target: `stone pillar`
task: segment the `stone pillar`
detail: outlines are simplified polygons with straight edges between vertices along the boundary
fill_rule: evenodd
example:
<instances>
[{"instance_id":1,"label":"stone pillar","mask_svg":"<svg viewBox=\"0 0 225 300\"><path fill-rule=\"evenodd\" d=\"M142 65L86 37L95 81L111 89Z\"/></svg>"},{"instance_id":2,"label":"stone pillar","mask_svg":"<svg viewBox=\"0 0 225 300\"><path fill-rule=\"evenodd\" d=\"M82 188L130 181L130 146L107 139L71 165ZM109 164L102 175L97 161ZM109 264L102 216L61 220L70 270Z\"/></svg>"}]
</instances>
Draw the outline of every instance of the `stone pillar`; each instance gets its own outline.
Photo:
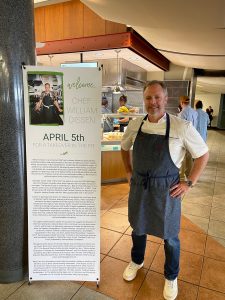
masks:
<instances>
[{"instance_id":1,"label":"stone pillar","mask_svg":"<svg viewBox=\"0 0 225 300\"><path fill-rule=\"evenodd\" d=\"M195 95L196 91L197 79L198 70L197 69L193 69L192 78L191 77L190 92L190 99L191 103L190 103L192 108L194 108Z\"/></svg>"},{"instance_id":2,"label":"stone pillar","mask_svg":"<svg viewBox=\"0 0 225 300\"><path fill-rule=\"evenodd\" d=\"M33 0L1 0L0 3L0 166L1 170L0 181L0 283L5 283L18 281L23 279L27 268L27 218L26 195L25 147L24 124L23 90L22 73L21 64L34 65L35 61L34 19L34 13Z\"/></svg>"},{"instance_id":3,"label":"stone pillar","mask_svg":"<svg viewBox=\"0 0 225 300\"><path fill-rule=\"evenodd\" d=\"M167 104L166 109L167 112L173 114L178 114L178 108L180 101L180 96L184 95L188 95L188 91L189 81L187 80L165 80L164 82L167 88L168 94L168 100Z\"/></svg>"}]
</instances>

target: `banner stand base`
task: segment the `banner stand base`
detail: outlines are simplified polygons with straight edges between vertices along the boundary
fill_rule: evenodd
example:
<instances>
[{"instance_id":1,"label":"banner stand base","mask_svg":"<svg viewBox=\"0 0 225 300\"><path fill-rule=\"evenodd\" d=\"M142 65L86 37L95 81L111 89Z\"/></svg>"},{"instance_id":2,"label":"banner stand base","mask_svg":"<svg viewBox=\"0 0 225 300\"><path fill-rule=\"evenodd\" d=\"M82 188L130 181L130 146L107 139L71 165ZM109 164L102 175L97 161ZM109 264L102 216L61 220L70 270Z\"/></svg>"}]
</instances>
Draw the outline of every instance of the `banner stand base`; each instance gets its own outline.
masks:
<instances>
[{"instance_id":1,"label":"banner stand base","mask_svg":"<svg viewBox=\"0 0 225 300\"><path fill-rule=\"evenodd\" d=\"M97 288L99 288L99 280L97 278L96 283ZM28 286L32 285L32 281L30 279L28 282Z\"/></svg>"}]
</instances>

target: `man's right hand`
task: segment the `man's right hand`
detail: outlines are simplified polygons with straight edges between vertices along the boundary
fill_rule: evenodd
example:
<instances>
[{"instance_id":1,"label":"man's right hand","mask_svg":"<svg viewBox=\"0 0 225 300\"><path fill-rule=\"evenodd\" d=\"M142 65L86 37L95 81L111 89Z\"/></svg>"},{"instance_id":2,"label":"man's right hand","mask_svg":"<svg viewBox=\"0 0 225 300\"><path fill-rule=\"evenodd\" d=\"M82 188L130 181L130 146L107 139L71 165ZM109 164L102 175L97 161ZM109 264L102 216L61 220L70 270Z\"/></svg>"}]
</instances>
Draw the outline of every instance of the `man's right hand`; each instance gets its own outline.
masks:
<instances>
[{"instance_id":1,"label":"man's right hand","mask_svg":"<svg viewBox=\"0 0 225 300\"><path fill-rule=\"evenodd\" d=\"M130 186L131 182L132 172L127 172L127 179Z\"/></svg>"},{"instance_id":2,"label":"man's right hand","mask_svg":"<svg viewBox=\"0 0 225 300\"><path fill-rule=\"evenodd\" d=\"M128 150L129 151L124 150L121 148L122 161L123 161L125 169L128 182L130 184L132 173L132 167L131 162L130 151Z\"/></svg>"}]
</instances>

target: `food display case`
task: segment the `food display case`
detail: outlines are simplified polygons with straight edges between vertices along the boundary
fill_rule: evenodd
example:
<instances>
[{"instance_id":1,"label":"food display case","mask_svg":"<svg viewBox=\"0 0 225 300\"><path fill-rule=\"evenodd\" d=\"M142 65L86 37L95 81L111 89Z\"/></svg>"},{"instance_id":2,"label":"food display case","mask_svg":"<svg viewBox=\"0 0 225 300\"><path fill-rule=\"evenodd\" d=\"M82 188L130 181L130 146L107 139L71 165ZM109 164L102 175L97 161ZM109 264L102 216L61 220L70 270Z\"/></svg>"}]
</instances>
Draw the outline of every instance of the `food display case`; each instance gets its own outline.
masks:
<instances>
[{"instance_id":1,"label":"food display case","mask_svg":"<svg viewBox=\"0 0 225 300\"><path fill-rule=\"evenodd\" d=\"M102 132L101 155L101 175L102 183L119 182L126 181L126 174L121 155L121 140L123 136L124 132L119 132L119 126L115 126L113 132ZM131 119L143 116L143 114L109 114L103 115L103 119L107 117L114 119L118 119L128 117Z\"/></svg>"}]
</instances>

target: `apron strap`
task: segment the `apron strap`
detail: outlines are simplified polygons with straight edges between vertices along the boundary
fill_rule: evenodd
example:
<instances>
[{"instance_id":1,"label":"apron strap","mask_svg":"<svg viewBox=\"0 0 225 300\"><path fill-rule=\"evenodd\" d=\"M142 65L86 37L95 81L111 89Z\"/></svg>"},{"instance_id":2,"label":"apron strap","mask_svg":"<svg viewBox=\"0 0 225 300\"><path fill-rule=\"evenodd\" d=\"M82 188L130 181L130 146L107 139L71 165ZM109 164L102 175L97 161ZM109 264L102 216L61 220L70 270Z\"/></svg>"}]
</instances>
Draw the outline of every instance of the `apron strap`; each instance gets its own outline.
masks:
<instances>
[{"instance_id":1,"label":"apron strap","mask_svg":"<svg viewBox=\"0 0 225 300\"><path fill-rule=\"evenodd\" d=\"M139 128L138 133L142 132L141 131L142 126L145 120L147 120L148 116L148 113L143 119Z\"/></svg>"},{"instance_id":2,"label":"apron strap","mask_svg":"<svg viewBox=\"0 0 225 300\"><path fill-rule=\"evenodd\" d=\"M166 113L166 133L165 138L168 139L169 139L170 127L170 118L168 113Z\"/></svg>"}]
</instances>

